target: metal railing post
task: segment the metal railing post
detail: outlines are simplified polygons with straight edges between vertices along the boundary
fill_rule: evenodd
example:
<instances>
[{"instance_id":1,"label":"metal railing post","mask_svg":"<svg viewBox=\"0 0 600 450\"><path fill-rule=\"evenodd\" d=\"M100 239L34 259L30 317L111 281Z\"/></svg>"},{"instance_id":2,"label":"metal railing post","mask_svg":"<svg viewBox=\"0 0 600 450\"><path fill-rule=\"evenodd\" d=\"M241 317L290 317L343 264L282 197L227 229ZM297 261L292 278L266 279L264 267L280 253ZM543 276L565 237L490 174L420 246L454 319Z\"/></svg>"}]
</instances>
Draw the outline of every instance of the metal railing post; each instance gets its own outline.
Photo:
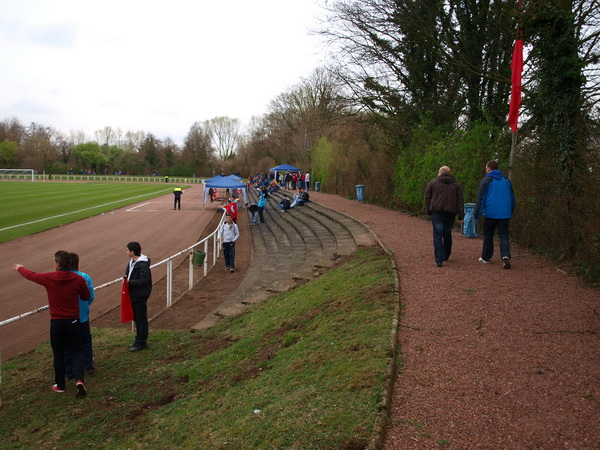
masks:
<instances>
[{"instance_id":1,"label":"metal railing post","mask_svg":"<svg viewBox=\"0 0 600 450\"><path fill-rule=\"evenodd\" d=\"M204 250L205 256L203 265L204 271L204 275L202 276L206 277L208 272L208 240L205 240L204 243Z\"/></svg>"},{"instance_id":2,"label":"metal railing post","mask_svg":"<svg viewBox=\"0 0 600 450\"><path fill-rule=\"evenodd\" d=\"M216 262L218 255L219 250L217 244L217 235L213 236L213 265L216 265Z\"/></svg>"},{"instance_id":3,"label":"metal railing post","mask_svg":"<svg viewBox=\"0 0 600 450\"><path fill-rule=\"evenodd\" d=\"M194 281L194 271L193 258L194 252L192 249L189 254L189 261L188 266L189 264L188 277L188 290L192 290L193 289Z\"/></svg>"},{"instance_id":4,"label":"metal railing post","mask_svg":"<svg viewBox=\"0 0 600 450\"><path fill-rule=\"evenodd\" d=\"M167 306L168 308L172 306L172 286L173 282L172 259L167 260Z\"/></svg>"}]
</instances>

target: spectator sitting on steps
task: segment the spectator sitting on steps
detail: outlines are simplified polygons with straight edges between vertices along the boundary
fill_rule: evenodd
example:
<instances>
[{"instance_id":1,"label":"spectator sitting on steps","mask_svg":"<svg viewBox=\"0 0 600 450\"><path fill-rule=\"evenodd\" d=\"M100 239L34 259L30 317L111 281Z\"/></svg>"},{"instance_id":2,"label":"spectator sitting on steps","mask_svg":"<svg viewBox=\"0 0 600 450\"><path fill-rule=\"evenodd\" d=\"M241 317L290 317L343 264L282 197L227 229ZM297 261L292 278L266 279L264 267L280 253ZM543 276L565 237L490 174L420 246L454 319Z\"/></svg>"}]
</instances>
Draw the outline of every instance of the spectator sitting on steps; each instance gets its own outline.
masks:
<instances>
[{"instance_id":1,"label":"spectator sitting on steps","mask_svg":"<svg viewBox=\"0 0 600 450\"><path fill-rule=\"evenodd\" d=\"M298 193L294 194L294 200L290 207L293 208L296 206L301 206L305 203L309 201L309 196L308 192L305 191L305 189L301 188Z\"/></svg>"},{"instance_id":2,"label":"spectator sitting on steps","mask_svg":"<svg viewBox=\"0 0 600 450\"><path fill-rule=\"evenodd\" d=\"M291 203L289 197L286 195L284 195L280 203L279 204L282 212L291 208Z\"/></svg>"}]
</instances>

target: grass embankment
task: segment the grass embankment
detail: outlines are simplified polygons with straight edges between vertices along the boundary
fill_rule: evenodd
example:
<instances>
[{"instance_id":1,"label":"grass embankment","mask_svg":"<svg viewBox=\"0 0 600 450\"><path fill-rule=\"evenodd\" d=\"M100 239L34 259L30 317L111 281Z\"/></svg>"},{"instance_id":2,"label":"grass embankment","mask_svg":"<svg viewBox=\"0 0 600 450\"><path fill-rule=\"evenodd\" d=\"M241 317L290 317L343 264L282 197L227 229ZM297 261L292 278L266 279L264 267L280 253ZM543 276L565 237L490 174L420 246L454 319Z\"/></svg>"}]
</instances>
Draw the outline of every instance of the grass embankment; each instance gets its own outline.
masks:
<instances>
[{"instance_id":1,"label":"grass embankment","mask_svg":"<svg viewBox=\"0 0 600 450\"><path fill-rule=\"evenodd\" d=\"M206 331L196 333L151 331L149 350L140 352L126 353L133 334L122 330L93 329L97 371L87 378L89 394L85 399L75 399L73 383L68 384L67 394L54 394L50 388L53 382L49 344L43 345L21 358L13 360L5 367L2 387L4 403L0 417L0 445L4 448L68 447L133 448L359 448L366 444L373 428L390 354L390 335L395 312L394 278L388 258L370 250L363 250L345 264L315 280L288 293L277 295L251 307L241 316L226 320Z\"/></svg>"},{"instance_id":2,"label":"grass embankment","mask_svg":"<svg viewBox=\"0 0 600 450\"><path fill-rule=\"evenodd\" d=\"M0 243L86 218L172 192L175 185L162 185L133 183L129 184L119 183L52 183L0 182Z\"/></svg>"}]
</instances>

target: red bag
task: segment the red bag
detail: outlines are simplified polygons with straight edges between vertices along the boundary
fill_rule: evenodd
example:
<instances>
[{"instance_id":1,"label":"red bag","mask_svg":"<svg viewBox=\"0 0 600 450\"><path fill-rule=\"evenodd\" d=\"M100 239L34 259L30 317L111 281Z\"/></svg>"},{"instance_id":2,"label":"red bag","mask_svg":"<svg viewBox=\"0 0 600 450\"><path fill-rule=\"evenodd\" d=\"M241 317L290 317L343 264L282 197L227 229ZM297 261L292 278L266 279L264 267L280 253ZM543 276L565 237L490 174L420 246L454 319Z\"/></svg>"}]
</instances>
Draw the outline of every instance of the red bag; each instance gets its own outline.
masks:
<instances>
[{"instance_id":1,"label":"red bag","mask_svg":"<svg viewBox=\"0 0 600 450\"><path fill-rule=\"evenodd\" d=\"M121 304L120 310L121 316L121 323L126 323L130 322L134 320L134 316L132 304L130 298L128 286L127 278L124 278L122 283Z\"/></svg>"}]
</instances>

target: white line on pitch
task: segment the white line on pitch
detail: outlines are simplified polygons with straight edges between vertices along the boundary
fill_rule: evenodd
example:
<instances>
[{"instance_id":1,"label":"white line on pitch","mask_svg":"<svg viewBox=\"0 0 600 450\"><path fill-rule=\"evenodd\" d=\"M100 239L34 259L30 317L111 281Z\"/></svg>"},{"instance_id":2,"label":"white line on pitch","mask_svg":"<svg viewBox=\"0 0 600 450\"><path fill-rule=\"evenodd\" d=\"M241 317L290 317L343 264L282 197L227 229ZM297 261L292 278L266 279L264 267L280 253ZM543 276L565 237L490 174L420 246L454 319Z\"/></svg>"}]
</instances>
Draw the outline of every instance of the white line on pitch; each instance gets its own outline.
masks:
<instances>
[{"instance_id":1,"label":"white line on pitch","mask_svg":"<svg viewBox=\"0 0 600 450\"><path fill-rule=\"evenodd\" d=\"M142 207L151 203L152 202L148 202L138 205L126 210L128 212L134 211L136 209Z\"/></svg>"},{"instance_id":2,"label":"white line on pitch","mask_svg":"<svg viewBox=\"0 0 600 450\"><path fill-rule=\"evenodd\" d=\"M53 219L70 215L97 208L107 206L112 204L130 200L149 195L159 194L165 190L161 190L154 193L148 194L143 194L136 196L107 203L66 213L45 218L34 221L29 222L15 225L3 228L0 229L0 231L4 231L10 229L28 225L37 223Z\"/></svg>"}]
</instances>

